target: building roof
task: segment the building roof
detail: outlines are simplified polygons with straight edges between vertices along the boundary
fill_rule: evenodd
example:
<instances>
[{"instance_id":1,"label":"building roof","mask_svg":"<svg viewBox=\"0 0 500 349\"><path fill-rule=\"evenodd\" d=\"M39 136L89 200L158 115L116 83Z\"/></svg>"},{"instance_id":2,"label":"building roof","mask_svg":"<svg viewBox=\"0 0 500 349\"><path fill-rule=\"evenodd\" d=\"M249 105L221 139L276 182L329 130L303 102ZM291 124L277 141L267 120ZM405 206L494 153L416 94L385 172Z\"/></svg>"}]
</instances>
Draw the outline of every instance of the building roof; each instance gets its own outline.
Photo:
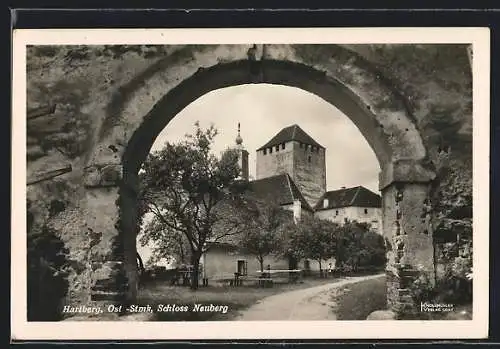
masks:
<instances>
[{"instance_id":1,"label":"building roof","mask_svg":"<svg viewBox=\"0 0 500 349\"><path fill-rule=\"evenodd\" d=\"M248 183L249 187L248 189L253 192L259 197L264 198L269 197L278 200L281 206L282 205L292 204L296 199L300 200L303 209L307 210L312 212L312 207L307 202L296 185L288 174L284 173L279 175L274 176L252 181Z\"/></svg>"},{"instance_id":2,"label":"building roof","mask_svg":"<svg viewBox=\"0 0 500 349\"><path fill-rule=\"evenodd\" d=\"M315 210L323 210L335 208L348 207L352 206L359 207L381 207L381 197L377 194L361 186L340 189L339 190L329 191L324 194L315 206ZM325 199L328 199L328 206L325 208L323 204Z\"/></svg>"},{"instance_id":3,"label":"building roof","mask_svg":"<svg viewBox=\"0 0 500 349\"><path fill-rule=\"evenodd\" d=\"M280 131L269 141L264 145L256 150L258 151L270 147L291 141L298 141L302 143L319 147L325 149L295 123L294 125L284 128Z\"/></svg>"}]
</instances>

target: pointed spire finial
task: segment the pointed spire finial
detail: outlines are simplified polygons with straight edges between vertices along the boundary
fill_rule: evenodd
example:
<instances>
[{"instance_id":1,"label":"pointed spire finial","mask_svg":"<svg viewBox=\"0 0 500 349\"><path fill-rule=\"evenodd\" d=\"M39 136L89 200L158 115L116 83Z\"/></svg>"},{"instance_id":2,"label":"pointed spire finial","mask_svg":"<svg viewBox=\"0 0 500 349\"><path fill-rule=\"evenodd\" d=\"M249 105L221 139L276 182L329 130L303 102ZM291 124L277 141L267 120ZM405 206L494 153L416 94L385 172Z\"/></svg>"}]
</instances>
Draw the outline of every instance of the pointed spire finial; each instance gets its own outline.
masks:
<instances>
[{"instance_id":1,"label":"pointed spire finial","mask_svg":"<svg viewBox=\"0 0 500 349\"><path fill-rule=\"evenodd\" d=\"M238 122L238 133L236 139L236 143L237 145L241 145L243 141L243 140L240 134L240 122Z\"/></svg>"}]
</instances>

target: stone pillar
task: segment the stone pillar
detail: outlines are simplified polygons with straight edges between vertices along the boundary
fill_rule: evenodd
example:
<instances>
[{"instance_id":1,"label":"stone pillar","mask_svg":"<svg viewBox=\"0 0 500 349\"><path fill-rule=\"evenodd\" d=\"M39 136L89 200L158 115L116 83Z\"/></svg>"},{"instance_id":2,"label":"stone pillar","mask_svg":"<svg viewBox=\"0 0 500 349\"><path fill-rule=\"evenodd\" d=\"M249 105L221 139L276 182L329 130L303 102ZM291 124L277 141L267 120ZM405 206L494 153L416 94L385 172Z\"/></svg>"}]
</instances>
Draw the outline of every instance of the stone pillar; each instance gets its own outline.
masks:
<instances>
[{"instance_id":1,"label":"stone pillar","mask_svg":"<svg viewBox=\"0 0 500 349\"><path fill-rule=\"evenodd\" d=\"M88 232L91 237L89 256L91 271L89 283L90 285L91 301L95 302L116 303L121 303L134 300L137 292L137 281L135 235L127 237L123 231L124 219L133 220L134 216L128 217L122 212L122 207L128 203L124 190L121 164L111 163L104 164L93 164L85 169L84 184L87 190L85 203L87 226ZM133 244L129 240L133 239Z\"/></svg>"},{"instance_id":2,"label":"stone pillar","mask_svg":"<svg viewBox=\"0 0 500 349\"><path fill-rule=\"evenodd\" d=\"M415 279L420 275L426 276L430 282L434 283L434 258L432 228L430 222L431 211L430 206L430 186L434 174L418 164L405 162L392 167L389 174L382 175L381 180L383 220L382 224L384 235L388 244L388 259L386 268L387 280L387 296L388 308L394 312L398 318L411 317L411 314L419 311L419 305L414 303L410 288Z\"/></svg>"}]
</instances>

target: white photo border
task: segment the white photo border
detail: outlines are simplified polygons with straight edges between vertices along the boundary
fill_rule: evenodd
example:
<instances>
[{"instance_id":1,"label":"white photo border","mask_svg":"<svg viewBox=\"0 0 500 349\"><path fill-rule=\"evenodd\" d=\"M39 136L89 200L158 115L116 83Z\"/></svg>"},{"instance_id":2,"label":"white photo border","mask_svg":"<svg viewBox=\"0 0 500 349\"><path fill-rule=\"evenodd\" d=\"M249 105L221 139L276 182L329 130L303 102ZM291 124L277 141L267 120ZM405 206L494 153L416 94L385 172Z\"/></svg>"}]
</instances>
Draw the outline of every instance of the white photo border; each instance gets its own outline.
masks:
<instances>
[{"instance_id":1,"label":"white photo border","mask_svg":"<svg viewBox=\"0 0 500 349\"><path fill-rule=\"evenodd\" d=\"M488 338L489 298L489 225L490 97L490 28L455 27L425 28L409 28L303 28L203 29L20 29L13 32L13 63L12 168L11 218L12 222L11 241L11 340L179 340L284 339L473 339ZM252 321L168 322L69 322L27 322L26 202L26 45L39 45L166 44L247 44L256 42L266 44L274 43L317 44L413 44L434 44L438 43L455 44L473 44L473 227L473 319L468 321L457 320L440 321Z\"/></svg>"}]
</instances>

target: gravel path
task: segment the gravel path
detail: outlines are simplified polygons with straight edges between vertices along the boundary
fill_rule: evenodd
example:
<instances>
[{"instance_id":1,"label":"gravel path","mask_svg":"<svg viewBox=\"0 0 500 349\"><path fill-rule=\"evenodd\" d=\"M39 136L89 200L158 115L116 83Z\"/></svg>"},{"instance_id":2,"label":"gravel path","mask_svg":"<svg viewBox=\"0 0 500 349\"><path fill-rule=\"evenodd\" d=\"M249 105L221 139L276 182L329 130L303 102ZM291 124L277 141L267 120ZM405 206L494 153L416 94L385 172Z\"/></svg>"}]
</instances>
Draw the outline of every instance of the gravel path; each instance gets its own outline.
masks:
<instances>
[{"instance_id":1,"label":"gravel path","mask_svg":"<svg viewBox=\"0 0 500 349\"><path fill-rule=\"evenodd\" d=\"M343 280L324 285L303 289L286 292L264 298L257 303L246 310L242 311L235 320L256 320L260 321L273 320L336 320L336 315L330 310L336 304L331 301L331 292L338 288L346 285L376 278L382 277L386 274L379 274L375 275L356 277L349 277Z\"/></svg>"}]
</instances>

